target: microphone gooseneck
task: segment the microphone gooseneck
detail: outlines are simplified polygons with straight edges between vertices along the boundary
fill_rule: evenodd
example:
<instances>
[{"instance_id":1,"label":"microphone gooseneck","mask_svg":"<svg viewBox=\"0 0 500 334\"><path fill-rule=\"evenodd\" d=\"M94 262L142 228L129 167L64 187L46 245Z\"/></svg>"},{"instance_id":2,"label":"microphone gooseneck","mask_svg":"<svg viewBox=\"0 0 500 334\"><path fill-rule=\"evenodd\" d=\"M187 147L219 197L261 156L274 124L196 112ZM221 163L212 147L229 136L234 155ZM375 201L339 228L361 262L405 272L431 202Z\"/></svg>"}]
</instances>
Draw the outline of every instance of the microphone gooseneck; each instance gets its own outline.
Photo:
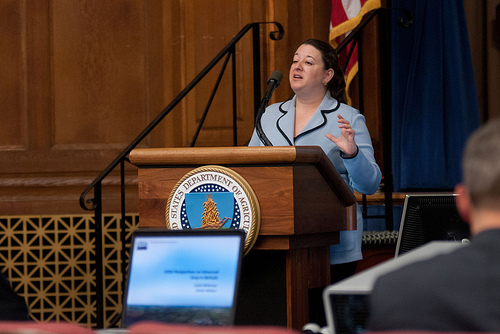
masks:
<instances>
[{"instance_id":1,"label":"microphone gooseneck","mask_svg":"<svg viewBox=\"0 0 500 334\"><path fill-rule=\"evenodd\" d=\"M273 146L272 144L262 130L261 121L262 116L272 95L274 91L279 85L283 77L282 73L278 71L274 71L270 76L267 82L268 86L263 98L257 114L256 123L256 130L258 135L262 142L266 146Z\"/></svg>"}]
</instances>

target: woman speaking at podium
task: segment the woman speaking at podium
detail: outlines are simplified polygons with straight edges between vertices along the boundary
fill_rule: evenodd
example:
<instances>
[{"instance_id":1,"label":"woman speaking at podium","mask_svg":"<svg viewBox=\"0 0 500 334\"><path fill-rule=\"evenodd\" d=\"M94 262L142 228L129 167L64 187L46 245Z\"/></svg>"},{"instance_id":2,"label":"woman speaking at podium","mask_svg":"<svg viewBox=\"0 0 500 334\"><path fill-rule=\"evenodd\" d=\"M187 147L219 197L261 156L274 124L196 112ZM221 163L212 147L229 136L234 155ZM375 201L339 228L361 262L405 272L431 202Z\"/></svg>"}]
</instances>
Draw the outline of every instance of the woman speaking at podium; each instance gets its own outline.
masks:
<instances>
[{"instance_id":1,"label":"woman speaking at podium","mask_svg":"<svg viewBox=\"0 0 500 334\"><path fill-rule=\"evenodd\" d=\"M267 145L280 146L298 146L315 145L321 147L350 188L364 194L372 194L378 189L381 179L381 171L375 161L370 135L366 126L364 116L357 110L345 104L346 99L344 75L338 63L338 58L333 47L327 43L314 39L310 39L301 44L294 55L289 74L290 85L295 94L290 100L268 106L261 117L261 129L268 141ZM361 209L357 206L357 231L340 231L340 244L331 246L330 259L333 283L354 273L357 262L362 258L361 247L363 224ZM265 146L255 129L248 146Z\"/></svg>"}]
</instances>

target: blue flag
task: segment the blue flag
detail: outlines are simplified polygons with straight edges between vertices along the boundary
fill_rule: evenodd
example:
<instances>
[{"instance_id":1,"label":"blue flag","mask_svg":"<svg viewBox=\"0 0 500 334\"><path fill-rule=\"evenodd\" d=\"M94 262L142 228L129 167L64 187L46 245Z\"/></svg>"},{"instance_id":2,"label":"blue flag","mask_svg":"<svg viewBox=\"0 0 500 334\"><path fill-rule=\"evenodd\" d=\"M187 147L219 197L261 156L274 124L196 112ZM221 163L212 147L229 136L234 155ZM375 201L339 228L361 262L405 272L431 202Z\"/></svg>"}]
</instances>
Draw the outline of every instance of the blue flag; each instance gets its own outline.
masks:
<instances>
[{"instance_id":1,"label":"blue flag","mask_svg":"<svg viewBox=\"0 0 500 334\"><path fill-rule=\"evenodd\" d=\"M434 1L430 0L392 0L392 8L407 8L413 15L413 25L406 29L398 26L398 12L393 10L392 23L391 58L392 64L392 164L395 191L410 189L452 189L461 179L461 156L467 138L472 131L479 127L479 110L463 3L459 0Z\"/></svg>"}]
</instances>

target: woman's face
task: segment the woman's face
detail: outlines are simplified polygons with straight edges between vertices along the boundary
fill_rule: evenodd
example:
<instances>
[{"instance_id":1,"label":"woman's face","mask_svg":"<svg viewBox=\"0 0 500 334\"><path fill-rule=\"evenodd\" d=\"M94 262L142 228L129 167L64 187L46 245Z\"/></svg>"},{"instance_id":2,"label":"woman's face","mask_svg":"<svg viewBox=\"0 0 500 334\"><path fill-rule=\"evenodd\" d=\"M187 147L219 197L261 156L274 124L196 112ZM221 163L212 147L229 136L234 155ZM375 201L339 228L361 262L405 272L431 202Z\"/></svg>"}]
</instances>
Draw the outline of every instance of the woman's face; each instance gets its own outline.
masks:
<instances>
[{"instance_id":1,"label":"woman's face","mask_svg":"<svg viewBox=\"0 0 500 334\"><path fill-rule=\"evenodd\" d=\"M307 44L302 44L297 50L294 56L289 75L290 84L292 89L296 94L303 93L324 94L326 90L325 82L330 81L333 76L333 69L329 69L325 70L325 66L321 54L319 50L312 46Z\"/></svg>"}]
</instances>

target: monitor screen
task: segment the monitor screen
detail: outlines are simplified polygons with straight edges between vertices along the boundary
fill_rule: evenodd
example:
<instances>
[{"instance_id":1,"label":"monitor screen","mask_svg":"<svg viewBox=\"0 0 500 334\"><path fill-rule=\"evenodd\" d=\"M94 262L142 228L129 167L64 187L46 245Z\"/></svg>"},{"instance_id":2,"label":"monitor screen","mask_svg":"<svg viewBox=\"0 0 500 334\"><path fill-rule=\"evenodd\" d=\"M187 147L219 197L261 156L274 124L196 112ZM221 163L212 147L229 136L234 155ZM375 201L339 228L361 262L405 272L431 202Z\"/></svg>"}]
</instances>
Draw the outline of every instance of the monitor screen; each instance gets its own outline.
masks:
<instances>
[{"instance_id":1,"label":"monitor screen","mask_svg":"<svg viewBox=\"0 0 500 334\"><path fill-rule=\"evenodd\" d=\"M185 230L181 231L171 230L140 230L134 232L132 243L130 266L123 315L123 325L127 326L138 321L154 320L169 323L188 323L192 325L232 325L234 320L236 296L238 286L245 234L242 230L209 230L201 231Z\"/></svg>"},{"instance_id":2,"label":"monitor screen","mask_svg":"<svg viewBox=\"0 0 500 334\"><path fill-rule=\"evenodd\" d=\"M459 242L467 242L470 235L468 223L463 221L457 211L455 201L455 194L406 194L396 250L396 257L406 252L434 240L453 240Z\"/></svg>"},{"instance_id":3,"label":"monitor screen","mask_svg":"<svg viewBox=\"0 0 500 334\"><path fill-rule=\"evenodd\" d=\"M330 294L330 303L335 334L356 334L366 331L366 327L369 316L369 294L365 292L355 293L352 292L343 294L341 293Z\"/></svg>"}]
</instances>

